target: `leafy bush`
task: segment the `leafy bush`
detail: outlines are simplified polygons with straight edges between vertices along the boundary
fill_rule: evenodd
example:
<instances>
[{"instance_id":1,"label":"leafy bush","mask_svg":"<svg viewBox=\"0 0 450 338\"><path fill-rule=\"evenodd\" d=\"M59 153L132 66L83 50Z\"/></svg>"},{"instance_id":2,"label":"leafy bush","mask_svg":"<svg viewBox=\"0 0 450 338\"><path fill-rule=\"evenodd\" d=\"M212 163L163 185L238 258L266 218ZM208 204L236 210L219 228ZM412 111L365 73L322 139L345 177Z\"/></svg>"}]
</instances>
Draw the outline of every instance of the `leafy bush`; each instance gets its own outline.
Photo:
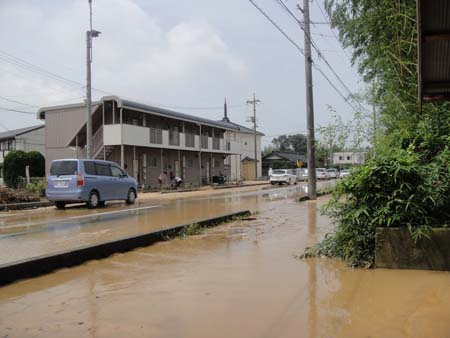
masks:
<instances>
[{"instance_id":1,"label":"leafy bush","mask_svg":"<svg viewBox=\"0 0 450 338\"><path fill-rule=\"evenodd\" d=\"M308 248L304 256L311 256L320 255L339 258L349 262L352 266L369 267L373 265L375 244L375 227L408 227L414 240L427 235L431 226L447 226L450 219L450 152L447 148L442 152L431 162L422 162L420 155L410 149L394 151L390 154L371 160L364 166L356 170L347 178L338 183L331 199L324 210L333 220L337 226L334 233L329 235L319 244L312 248Z\"/></svg>"},{"instance_id":2,"label":"leafy bush","mask_svg":"<svg viewBox=\"0 0 450 338\"><path fill-rule=\"evenodd\" d=\"M4 165L3 170L4 178L4 182L8 187L13 188L17 188L19 181L19 176L25 176L25 168L27 159L26 152L19 150L15 150L17 151L12 151L7 154L4 159Z\"/></svg>"},{"instance_id":3,"label":"leafy bush","mask_svg":"<svg viewBox=\"0 0 450 338\"><path fill-rule=\"evenodd\" d=\"M4 177L4 181L7 186L13 188L17 188L20 178L25 176L25 168L28 164L30 167L30 176L35 177L41 177L45 176L45 159L41 153L35 151L27 152L19 150L15 150L10 152L5 156L3 168Z\"/></svg>"}]
</instances>

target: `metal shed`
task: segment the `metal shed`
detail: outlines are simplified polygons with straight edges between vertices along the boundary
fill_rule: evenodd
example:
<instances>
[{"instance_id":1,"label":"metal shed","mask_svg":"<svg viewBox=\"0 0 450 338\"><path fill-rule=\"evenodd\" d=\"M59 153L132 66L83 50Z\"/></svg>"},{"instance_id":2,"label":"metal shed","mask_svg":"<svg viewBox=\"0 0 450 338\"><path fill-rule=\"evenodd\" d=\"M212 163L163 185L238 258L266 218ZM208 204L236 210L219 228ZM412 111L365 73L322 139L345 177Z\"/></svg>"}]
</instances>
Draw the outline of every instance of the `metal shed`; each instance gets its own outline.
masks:
<instances>
[{"instance_id":1,"label":"metal shed","mask_svg":"<svg viewBox=\"0 0 450 338\"><path fill-rule=\"evenodd\" d=\"M417 0L418 49L419 51L419 97L422 102L441 101L446 101L450 100L450 0Z\"/></svg>"}]
</instances>

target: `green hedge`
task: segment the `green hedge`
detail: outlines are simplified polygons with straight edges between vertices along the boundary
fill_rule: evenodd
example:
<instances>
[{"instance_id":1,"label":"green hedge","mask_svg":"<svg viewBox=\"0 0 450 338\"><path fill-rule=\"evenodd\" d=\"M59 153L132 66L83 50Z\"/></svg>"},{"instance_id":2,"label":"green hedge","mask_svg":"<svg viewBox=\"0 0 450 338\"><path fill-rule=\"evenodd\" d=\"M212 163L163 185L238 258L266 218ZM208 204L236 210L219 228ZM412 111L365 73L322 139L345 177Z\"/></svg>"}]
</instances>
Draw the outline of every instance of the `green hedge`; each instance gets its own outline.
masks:
<instances>
[{"instance_id":1,"label":"green hedge","mask_svg":"<svg viewBox=\"0 0 450 338\"><path fill-rule=\"evenodd\" d=\"M45 160L44 156L40 153L36 151L25 152L20 150L15 150L9 152L4 159L3 170L4 182L8 187L13 188L17 188L19 183L19 177L25 177L25 167L28 165L30 168L30 177L45 177Z\"/></svg>"}]
</instances>

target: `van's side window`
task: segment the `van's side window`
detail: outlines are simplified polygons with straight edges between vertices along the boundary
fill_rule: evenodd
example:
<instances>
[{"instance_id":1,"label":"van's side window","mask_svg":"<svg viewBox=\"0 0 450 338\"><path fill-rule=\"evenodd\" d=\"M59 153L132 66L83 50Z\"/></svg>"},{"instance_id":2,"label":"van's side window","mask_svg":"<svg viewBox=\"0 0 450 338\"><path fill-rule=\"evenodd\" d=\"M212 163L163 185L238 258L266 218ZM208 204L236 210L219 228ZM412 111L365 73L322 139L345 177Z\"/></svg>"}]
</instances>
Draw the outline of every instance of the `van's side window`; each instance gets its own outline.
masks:
<instances>
[{"instance_id":1,"label":"van's side window","mask_svg":"<svg viewBox=\"0 0 450 338\"><path fill-rule=\"evenodd\" d=\"M85 173L89 175L96 175L95 163L92 161L85 161L84 163Z\"/></svg>"},{"instance_id":2,"label":"van's side window","mask_svg":"<svg viewBox=\"0 0 450 338\"><path fill-rule=\"evenodd\" d=\"M110 167L108 164L99 163L95 163L96 174L100 176L111 176Z\"/></svg>"},{"instance_id":3,"label":"van's side window","mask_svg":"<svg viewBox=\"0 0 450 338\"><path fill-rule=\"evenodd\" d=\"M113 177L120 177L122 176L122 172L121 169L118 168L114 166L111 166L111 172Z\"/></svg>"}]
</instances>

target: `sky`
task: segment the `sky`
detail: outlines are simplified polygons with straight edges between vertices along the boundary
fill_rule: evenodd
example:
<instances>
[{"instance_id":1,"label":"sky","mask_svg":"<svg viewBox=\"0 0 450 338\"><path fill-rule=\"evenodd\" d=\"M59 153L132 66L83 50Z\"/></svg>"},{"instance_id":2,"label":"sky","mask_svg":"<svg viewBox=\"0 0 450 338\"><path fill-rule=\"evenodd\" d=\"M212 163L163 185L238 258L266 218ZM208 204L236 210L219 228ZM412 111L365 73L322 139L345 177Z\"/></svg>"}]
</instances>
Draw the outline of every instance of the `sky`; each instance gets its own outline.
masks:
<instances>
[{"instance_id":1,"label":"sky","mask_svg":"<svg viewBox=\"0 0 450 338\"><path fill-rule=\"evenodd\" d=\"M287 133L306 133L306 105L305 101L304 56L247 0L93 0L93 28L103 33L93 40L92 86L94 99L113 94L137 101L212 119L220 119L223 115L223 101L227 99L229 116L232 121L247 126L253 108L245 102L251 100L254 92L261 102L257 106L258 129L264 133L263 145L269 144L272 138ZM86 64L86 32L89 28L89 0L0 0L0 112L0 131L25 127L40 123L35 114L40 107L79 102L85 100ZM338 31L332 31L319 7L323 10L323 0L310 1L311 20L317 24L311 26L313 40L331 66L352 93L360 92L364 87L355 67L351 67L350 60L351 50L344 50L335 37ZM315 126L326 126L332 119L332 107L345 121L353 119L354 111L317 71L313 69ZM273 0L254 0L298 45L303 46L303 32L295 21ZM350 95L321 59L313 52L314 62L346 97ZM302 17L295 0L285 0L286 4L297 17Z\"/></svg>"}]
</instances>

